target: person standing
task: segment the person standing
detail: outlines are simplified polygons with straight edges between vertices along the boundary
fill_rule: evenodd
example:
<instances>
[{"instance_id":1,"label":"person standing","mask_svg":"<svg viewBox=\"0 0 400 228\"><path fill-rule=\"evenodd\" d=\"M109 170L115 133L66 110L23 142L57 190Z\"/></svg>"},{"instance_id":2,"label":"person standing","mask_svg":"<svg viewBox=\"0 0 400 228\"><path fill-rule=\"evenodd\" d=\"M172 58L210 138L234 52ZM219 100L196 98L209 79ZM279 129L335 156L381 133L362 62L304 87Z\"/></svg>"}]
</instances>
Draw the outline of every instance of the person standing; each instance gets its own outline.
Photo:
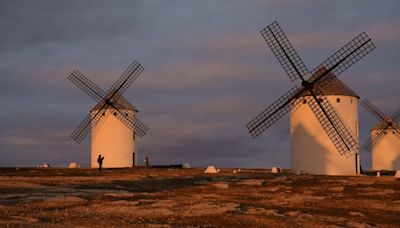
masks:
<instances>
[{"instance_id":1,"label":"person standing","mask_svg":"<svg viewBox=\"0 0 400 228\"><path fill-rule=\"evenodd\" d=\"M100 153L97 160L97 161L99 165L99 172L103 171L102 170L102 164L104 159L104 155L103 158Z\"/></svg>"}]
</instances>

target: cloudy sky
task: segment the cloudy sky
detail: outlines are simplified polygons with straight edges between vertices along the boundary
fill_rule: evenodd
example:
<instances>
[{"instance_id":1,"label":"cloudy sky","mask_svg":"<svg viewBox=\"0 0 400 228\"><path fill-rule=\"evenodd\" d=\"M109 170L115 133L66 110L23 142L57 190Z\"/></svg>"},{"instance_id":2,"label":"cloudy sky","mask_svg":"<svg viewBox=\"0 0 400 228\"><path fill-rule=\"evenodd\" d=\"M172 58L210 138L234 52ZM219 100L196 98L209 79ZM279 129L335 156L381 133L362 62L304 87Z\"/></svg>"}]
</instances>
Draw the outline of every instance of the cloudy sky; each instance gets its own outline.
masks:
<instances>
[{"instance_id":1,"label":"cloudy sky","mask_svg":"<svg viewBox=\"0 0 400 228\"><path fill-rule=\"evenodd\" d=\"M90 150L90 136L80 145L70 138L71 133L95 102L66 78L76 68L106 91L111 85L135 59L146 69L126 92L125 97L140 110L139 118L151 128L145 138L138 140L139 162L147 155L153 164L173 164L187 162L194 166L213 164L222 167L290 167L290 144L288 115L255 140L248 135L245 124L295 84L290 81L258 31L277 20L307 66L312 69L364 30L378 47L358 63L342 74L340 78L363 98L368 98L382 110L390 114L400 107L399 97L400 67L400 1L316 1L258 1L212 0L203 1L189 0L97 1L16 1L0 2L0 96L2 108L0 112L0 166L33 166L46 162L56 166L66 166L70 161L89 166ZM376 119L360 108L360 141L364 142ZM362 152L362 165L370 167L370 154Z\"/></svg>"}]
</instances>

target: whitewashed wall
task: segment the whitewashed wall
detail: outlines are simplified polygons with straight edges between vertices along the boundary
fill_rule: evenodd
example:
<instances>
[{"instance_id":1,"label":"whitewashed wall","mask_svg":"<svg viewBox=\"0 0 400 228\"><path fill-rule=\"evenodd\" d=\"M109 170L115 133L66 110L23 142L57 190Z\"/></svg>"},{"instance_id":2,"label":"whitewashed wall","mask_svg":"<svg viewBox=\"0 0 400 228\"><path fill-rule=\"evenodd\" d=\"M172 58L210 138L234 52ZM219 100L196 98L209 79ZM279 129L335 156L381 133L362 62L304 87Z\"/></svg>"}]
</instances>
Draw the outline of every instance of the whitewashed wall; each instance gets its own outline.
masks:
<instances>
[{"instance_id":1,"label":"whitewashed wall","mask_svg":"<svg viewBox=\"0 0 400 228\"><path fill-rule=\"evenodd\" d=\"M356 175L359 170L356 170L356 158L359 165L359 157L354 154L350 156L341 156L308 105L302 102L299 108L291 112L290 126L291 140L291 168L294 173L303 173L327 175ZM326 97L345 123L358 139L358 98L350 96L331 95ZM354 153L359 153L358 148L355 148ZM340 103L336 102L339 97Z\"/></svg>"},{"instance_id":2,"label":"whitewashed wall","mask_svg":"<svg viewBox=\"0 0 400 228\"><path fill-rule=\"evenodd\" d=\"M132 167L133 163L133 153L135 141L133 139L133 131L130 129L117 118L113 114L113 109L108 109L103 122L97 125L92 130L91 159L91 168L97 168L98 166L97 160L99 153L106 158L103 161L103 168ZM134 113L133 111L123 110L129 112ZM95 111L92 111L92 115L94 115Z\"/></svg>"}]
</instances>

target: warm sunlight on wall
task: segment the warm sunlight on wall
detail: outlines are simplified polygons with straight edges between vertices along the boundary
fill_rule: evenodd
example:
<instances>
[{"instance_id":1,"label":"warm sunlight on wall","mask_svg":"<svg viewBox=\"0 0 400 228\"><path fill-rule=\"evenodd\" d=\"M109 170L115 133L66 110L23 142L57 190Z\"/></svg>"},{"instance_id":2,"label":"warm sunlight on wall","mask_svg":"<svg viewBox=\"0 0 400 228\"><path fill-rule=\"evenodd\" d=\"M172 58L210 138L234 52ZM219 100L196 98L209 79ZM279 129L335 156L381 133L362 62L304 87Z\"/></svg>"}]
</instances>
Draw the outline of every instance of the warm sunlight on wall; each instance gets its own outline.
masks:
<instances>
[{"instance_id":1,"label":"warm sunlight on wall","mask_svg":"<svg viewBox=\"0 0 400 228\"><path fill-rule=\"evenodd\" d=\"M393 134L393 130L388 129L385 135L381 139L372 149L372 170L395 170L400 169L400 141L398 137ZM374 129L371 133L371 137L375 136L379 131Z\"/></svg>"},{"instance_id":2,"label":"warm sunlight on wall","mask_svg":"<svg viewBox=\"0 0 400 228\"><path fill-rule=\"evenodd\" d=\"M105 157L103 163L103 167L105 168L128 167L132 167L133 163L133 158L134 146L135 142L133 139L133 131L129 128L117 118L113 114L114 110L108 108L105 116L104 121L96 125L96 127L92 128L91 160L91 168L97 168L98 166L97 159L100 154ZM122 110L125 112L129 112L133 113L135 111L129 110ZM94 110L91 115L98 111Z\"/></svg>"},{"instance_id":3,"label":"warm sunlight on wall","mask_svg":"<svg viewBox=\"0 0 400 228\"><path fill-rule=\"evenodd\" d=\"M291 168L294 173L322 174L327 175L354 175L357 173L356 162L359 159L354 155L359 152L358 149L351 155L347 156L345 155L341 156L308 105L302 102L299 108L291 112L291 125L290 129L291 135ZM326 97L349 128L354 134L358 133L358 102L357 97L337 95L331 95ZM358 141L358 135L356 136Z\"/></svg>"}]
</instances>

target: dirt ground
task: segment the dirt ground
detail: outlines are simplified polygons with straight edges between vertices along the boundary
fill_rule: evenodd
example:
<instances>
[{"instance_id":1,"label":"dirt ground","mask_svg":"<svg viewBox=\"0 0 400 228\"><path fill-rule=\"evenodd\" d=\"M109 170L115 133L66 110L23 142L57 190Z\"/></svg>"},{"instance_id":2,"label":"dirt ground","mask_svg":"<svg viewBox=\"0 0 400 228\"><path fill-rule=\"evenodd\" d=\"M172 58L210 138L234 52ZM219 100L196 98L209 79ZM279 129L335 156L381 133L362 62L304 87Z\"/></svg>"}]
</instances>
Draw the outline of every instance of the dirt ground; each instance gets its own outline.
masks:
<instances>
[{"instance_id":1,"label":"dirt ground","mask_svg":"<svg viewBox=\"0 0 400 228\"><path fill-rule=\"evenodd\" d=\"M0 173L0 226L58 227L62 226L101 227L117 226L156 227L296 227L336 226L357 227L400 227L400 180L396 180L391 176L360 176L350 177L298 175L287 173L271 174L269 170L243 170L236 172L232 169L224 169L219 174L203 174L204 169L156 169L152 168L116 169L108 169L100 173L96 170L88 169L29 169L1 168Z\"/></svg>"}]
</instances>

